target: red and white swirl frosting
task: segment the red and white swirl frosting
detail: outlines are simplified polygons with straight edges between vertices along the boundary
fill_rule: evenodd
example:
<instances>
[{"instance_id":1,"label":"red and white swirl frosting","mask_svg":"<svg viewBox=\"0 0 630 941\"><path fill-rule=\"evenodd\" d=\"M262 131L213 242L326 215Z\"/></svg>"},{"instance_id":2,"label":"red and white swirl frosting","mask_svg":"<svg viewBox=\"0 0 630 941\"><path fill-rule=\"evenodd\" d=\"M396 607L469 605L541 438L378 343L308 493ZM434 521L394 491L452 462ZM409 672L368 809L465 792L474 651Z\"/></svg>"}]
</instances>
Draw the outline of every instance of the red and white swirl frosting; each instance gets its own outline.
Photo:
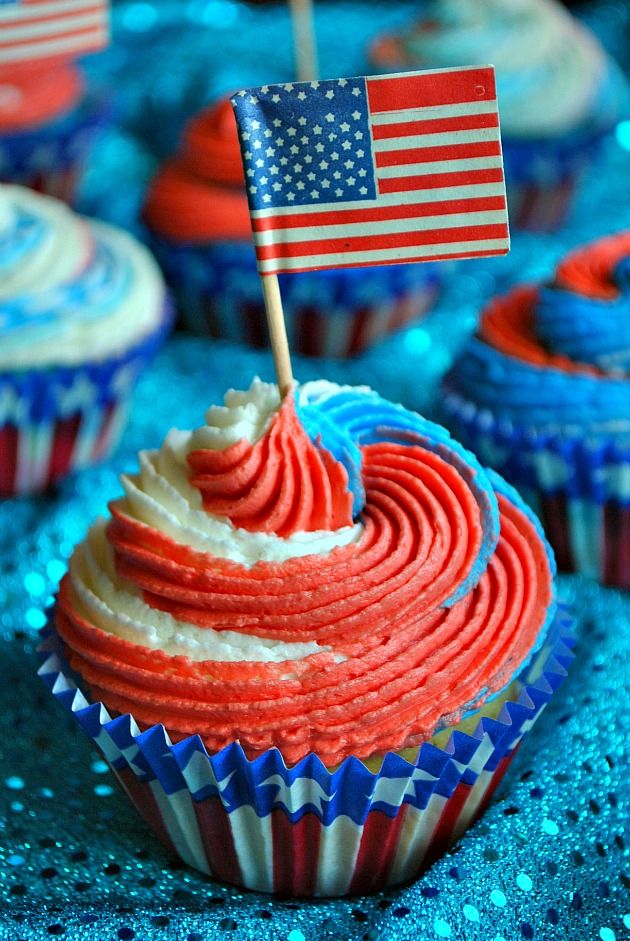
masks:
<instances>
[{"instance_id":1,"label":"red and white swirl frosting","mask_svg":"<svg viewBox=\"0 0 630 941\"><path fill-rule=\"evenodd\" d=\"M250 758L276 745L290 764L313 751L330 767L352 753L361 758L418 744L505 686L535 647L552 602L552 578L546 547L526 513L499 492L500 537L476 585L454 604L449 601L478 564L485 524L469 478L448 458L448 447L432 449L400 435L360 446L365 503L359 522L354 522L346 467L304 432L292 395L280 405L276 388L256 381L248 393L228 393L225 407L209 409L207 426L193 433L171 432L160 451L141 453L139 474L123 479L125 496L111 504L111 521L98 523L75 552L60 591L55 620L71 663L97 697L116 713L131 712L142 727L163 722L174 741L198 732L212 752L238 739ZM302 401L310 385L295 392Z\"/></svg>"}]
</instances>

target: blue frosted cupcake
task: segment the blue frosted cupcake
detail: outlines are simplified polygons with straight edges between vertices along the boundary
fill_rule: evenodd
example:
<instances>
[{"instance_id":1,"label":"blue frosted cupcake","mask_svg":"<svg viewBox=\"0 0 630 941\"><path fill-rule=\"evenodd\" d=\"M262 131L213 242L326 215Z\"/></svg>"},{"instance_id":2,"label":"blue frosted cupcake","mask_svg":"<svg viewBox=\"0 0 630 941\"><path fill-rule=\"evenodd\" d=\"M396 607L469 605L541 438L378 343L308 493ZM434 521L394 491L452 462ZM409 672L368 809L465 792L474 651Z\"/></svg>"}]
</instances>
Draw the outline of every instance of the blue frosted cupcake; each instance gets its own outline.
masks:
<instances>
[{"instance_id":1,"label":"blue frosted cupcake","mask_svg":"<svg viewBox=\"0 0 630 941\"><path fill-rule=\"evenodd\" d=\"M148 252L124 232L74 215L62 202L21 187L0 185L0 497L43 490L67 473L104 458L116 444L126 419L130 394L137 377L163 339L171 319L161 274Z\"/></svg>"},{"instance_id":2,"label":"blue frosted cupcake","mask_svg":"<svg viewBox=\"0 0 630 941\"><path fill-rule=\"evenodd\" d=\"M162 168L151 185L144 208L144 218L151 231L156 252L177 297L184 320L191 330L263 347L268 344L262 295L256 265L240 153L232 108L227 101L195 118L186 129L180 154ZM289 342L294 351L310 355L344 357L359 353L384 336L407 325L423 315L437 294L438 278L435 266L425 264L331 270L279 277Z\"/></svg>"},{"instance_id":3,"label":"blue frosted cupcake","mask_svg":"<svg viewBox=\"0 0 630 941\"><path fill-rule=\"evenodd\" d=\"M479 333L469 344L447 378L444 405L447 423L467 446L516 485L541 518L561 568L580 571L609 584L630 589L630 234L620 233L572 253L561 262L551 285L519 287L492 302L483 315Z\"/></svg>"},{"instance_id":4,"label":"blue frosted cupcake","mask_svg":"<svg viewBox=\"0 0 630 941\"><path fill-rule=\"evenodd\" d=\"M105 117L105 103L86 94L82 75L75 66L64 63L52 67L30 71L23 69L8 82L5 78L0 83L0 182L17 183L71 203L86 156Z\"/></svg>"},{"instance_id":5,"label":"blue frosted cupcake","mask_svg":"<svg viewBox=\"0 0 630 941\"><path fill-rule=\"evenodd\" d=\"M618 66L602 49L595 37L554 0L531 0L507 3L503 0L431 0L423 17L400 35L382 37L371 47L371 61L382 71L416 68L434 68L493 62L496 70L505 170L511 221L519 227L547 232L561 225L570 207L572 197L582 175L596 156L602 139L629 108L628 86Z\"/></svg>"}]
</instances>

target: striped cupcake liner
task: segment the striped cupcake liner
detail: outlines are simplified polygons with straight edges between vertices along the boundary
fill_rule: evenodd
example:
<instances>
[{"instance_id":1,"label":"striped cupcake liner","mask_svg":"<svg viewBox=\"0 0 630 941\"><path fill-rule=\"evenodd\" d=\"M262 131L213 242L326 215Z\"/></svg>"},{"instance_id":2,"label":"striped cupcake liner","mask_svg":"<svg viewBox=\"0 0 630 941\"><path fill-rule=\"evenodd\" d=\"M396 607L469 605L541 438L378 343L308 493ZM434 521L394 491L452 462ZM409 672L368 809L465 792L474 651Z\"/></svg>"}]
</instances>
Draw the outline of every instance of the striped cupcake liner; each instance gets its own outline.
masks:
<instances>
[{"instance_id":1,"label":"striped cupcake liner","mask_svg":"<svg viewBox=\"0 0 630 941\"><path fill-rule=\"evenodd\" d=\"M49 123L21 131L4 134L0 133L0 182L20 184L71 203L75 192L84 161L100 129L108 118L109 106L103 101L88 98L86 102L64 116Z\"/></svg>"},{"instance_id":2,"label":"striped cupcake liner","mask_svg":"<svg viewBox=\"0 0 630 941\"><path fill-rule=\"evenodd\" d=\"M144 338L122 354L99 362L89 362L71 366L0 372L0 498L43 491L67 474L105 459L117 444L127 420L130 394L138 377L166 336L173 317L170 301L165 306L158 325Z\"/></svg>"},{"instance_id":3,"label":"striped cupcake liner","mask_svg":"<svg viewBox=\"0 0 630 941\"><path fill-rule=\"evenodd\" d=\"M401 329L422 317L436 298L440 286L436 266L426 264L362 269L328 270L303 274L298 278L280 275L280 285L289 344L294 351L306 355L345 358L361 353L386 335ZM187 327L193 333L224 338L261 348L269 346L264 306L253 248L249 243L216 243L212 245L175 245L155 237L152 246L165 271Z\"/></svg>"},{"instance_id":4,"label":"striped cupcake liner","mask_svg":"<svg viewBox=\"0 0 630 941\"><path fill-rule=\"evenodd\" d=\"M554 433L515 427L511 423L498 420L486 409L480 409L451 390L444 397L442 404L444 421L455 437L476 454L482 464L491 466L516 487L541 520L561 570L580 572L607 585L630 589L630 436L579 436L578 432Z\"/></svg>"},{"instance_id":5,"label":"striped cupcake liner","mask_svg":"<svg viewBox=\"0 0 630 941\"><path fill-rule=\"evenodd\" d=\"M313 754L288 769L276 748L249 762L237 742L210 756L197 735L173 745L161 724L141 732L131 715L112 718L103 704L87 700L66 663L57 634L47 627L40 650L40 676L53 694L100 750L132 802L163 843L186 863L221 881L282 896L342 896L374 891L414 879L450 847L483 812L524 737L564 679L572 656L573 623L565 608L560 608L540 652L518 678L514 696L504 703L497 719L481 718L471 735L455 729L443 749L429 743L423 744L413 765L394 753L387 754L378 773L351 756L332 772Z\"/></svg>"}]
</instances>

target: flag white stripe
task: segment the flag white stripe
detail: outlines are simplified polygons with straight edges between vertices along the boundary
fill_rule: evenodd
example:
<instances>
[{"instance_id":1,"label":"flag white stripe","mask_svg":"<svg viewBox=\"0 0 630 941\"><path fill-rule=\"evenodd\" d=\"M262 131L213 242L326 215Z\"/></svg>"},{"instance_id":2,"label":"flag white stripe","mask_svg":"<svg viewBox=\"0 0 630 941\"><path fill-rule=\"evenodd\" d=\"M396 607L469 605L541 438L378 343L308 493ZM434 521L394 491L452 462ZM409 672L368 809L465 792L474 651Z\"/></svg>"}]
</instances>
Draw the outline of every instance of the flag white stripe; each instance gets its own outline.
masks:
<instances>
[{"instance_id":1,"label":"flag white stripe","mask_svg":"<svg viewBox=\"0 0 630 941\"><path fill-rule=\"evenodd\" d=\"M502 168L502 162L501 155L490 157L446 159L415 164L411 163L377 168L377 179L389 179L401 177L406 178L414 176L422 176L442 173L455 172L461 170L477 170Z\"/></svg>"},{"instance_id":2,"label":"flag white stripe","mask_svg":"<svg viewBox=\"0 0 630 941\"><path fill-rule=\"evenodd\" d=\"M0 5L0 21L5 20L9 21L18 19L22 21L30 19L36 19L46 16L69 13L74 13L89 6L97 6L101 0L94 0L90 2L86 0L78 6L77 0L57 0L57 2L43 2L38 3L22 4L15 6Z\"/></svg>"},{"instance_id":3,"label":"flag white stripe","mask_svg":"<svg viewBox=\"0 0 630 941\"><path fill-rule=\"evenodd\" d=\"M285 229L280 227L267 231L254 233L254 242L256 246L271 246L303 241L323 241L358 234L367 236L385 233L395 233L440 230L479 225L502 224L505 220L505 210L486 210L487 211L453 213L426 217L382 220L374 222L359 222L344 224L309 226Z\"/></svg>"},{"instance_id":4,"label":"flag white stripe","mask_svg":"<svg viewBox=\"0 0 630 941\"><path fill-rule=\"evenodd\" d=\"M21 47L3 48L0 39L0 62L3 64L24 59L30 60L35 59L40 55L44 56L70 53L76 50L83 51L86 47L86 41L89 36L89 45L104 44L109 36L107 30L103 24L100 28L93 30L91 34L82 33L60 40L44 40L34 44L29 43Z\"/></svg>"},{"instance_id":5,"label":"flag white stripe","mask_svg":"<svg viewBox=\"0 0 630 941\"><path fill-rule=\"evenodd\" d=\"M373 148L375 152L387 152L419 148L441 146L449 146L454 144L487 142L499 140L499 129L495 127L448 132L428 133L410 136L384 139L373 141Z\"/></svg>"},{"instance_id":6,"label":"flag white stripe","mask_svg":"<svg viewBox=\"0 0 630 941\"><path fill-rule=\"evenodd\" d=\"M485 239L431 245L376 249L363 251L316 255L307 255L293 258L269 259L258 261L260 273L272 273L278 271L324 267L329 267L332 259L335 263L334 267L350 266L354 264L368 264L387 261L392 262L414 259L422 260L432 257L457 255L468 252L505 252L509 247L509 238Z\"/></svg>"},{"instance_id":7,"label":"flag white stripe","mask_svg":"<svg viewBox=\"0 0 630 941\"><path fill-rule=\"evenodd\" d=\"M377 207L420 205L441 201L452 201L466 199L504 196L504 188L502 183L484 183L482 184L467 184L416 191L411 191L379 195L378 202L374 199L350 201L346 203L321 203L320 205L294 206L252 210L250 214L253 219L257 219L334 211L372 209Z\"/></svg>"},{"instance_id":8,"label":"flag white stripe","mask_svg":"<svg viewBox=\"0 0 630 941\"><path fill-rule=\"evenodd\" d=\"M425 120L438 119L495 113L497 112L497 100L484 100L482 101L465 102L456 104L429 106L406 109L395 112L387 112L370 114L370 122L374 125L386 125Z\"/></svg>"},{"instance_id":9,"label":"flag white stripe","mask_svg":"<svg viewBox=\"0 0 630 941\"><path fill-rule=\"evenodd\" d=\"M98 27L104 23L104 16L102 11L97 10L89 13L82 13L72 17L65 17L63 21L57 20L14 26L1 25L0 42L0 47L5 44L9 45L16 41L31 38L35 39L49 36L62 38L68 33L93 26Z\"/></svg>"}]
</instances>

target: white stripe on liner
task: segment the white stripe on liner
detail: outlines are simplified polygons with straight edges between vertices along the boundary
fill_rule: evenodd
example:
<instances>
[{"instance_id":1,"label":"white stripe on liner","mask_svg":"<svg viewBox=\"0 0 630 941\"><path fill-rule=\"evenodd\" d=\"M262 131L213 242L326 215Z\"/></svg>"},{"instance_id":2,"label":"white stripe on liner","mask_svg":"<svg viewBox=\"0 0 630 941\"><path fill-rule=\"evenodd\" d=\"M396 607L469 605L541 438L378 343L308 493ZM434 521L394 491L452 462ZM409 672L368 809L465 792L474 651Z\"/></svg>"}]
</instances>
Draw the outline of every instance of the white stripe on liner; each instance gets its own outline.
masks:
<instances>
[{"instance_id":1,"label":"white stripe on liner","mask_svg":"<svg viewBox=\"0 0 630 941\"><path fill-rule=\"evenodd\" d=\"M150 787L162 818L163 823L172 841L177 852L187 864L210 875L210 871L200 835L198 822L189 792L184 789L167 795L157 779L150 782Z\"/></svg>"},{"instance_id":2,"label":"white stripe on liner","mask_svg":"<svg viewBox=\"0 0 630 941\"><path fill-rule=\"evenodd\" d=\"M103 44L108 40L108 30L104 26L89 33L84 33L61 40L52 40L8 48L4 48L0 39L0 60L3 64L24 59L33 59L39 56L50 56L59 55L85 49L88 40L90 45Z\"/></svg>"},{"instance_id":3,"label":"white stripe on liner","mask_svg":"<svg viewBox=\"0 0 630 941\"><path fill-rule=\"evenodd\" d=\"M364 826L354 823L351 818L345 815L339 815L329 825L321 828L318 854L315 892L318 896L339 895L346 893L354 874Z\"/></svg>"},{"instance_id":4,"label":"white stripe on liner","mask_svg":"<svg viewBox=\"0 0 630 941\"><path fill-rule=\"evenodd\" d=\"M370 123L374 125L386 125L416 121L448 118L493 113L497 112L497 100L483 100L453 104L429 106L405 109L400 111L370 114Z\"/></svg>"},{"instance_id":5,"label":"white stripe on liner","mask_svg":"<svg viewBox=\"0 0 630 941\"><path fill-rule=\"evenodd\" d=\"M279 228L253 234L255 246L268 246L280 243L284 244L303 241L317 241L356 235L378 235L382 233L395 233L457 228L465 226L500 224L505 222L505 210L488 210L484 211L455 213L427 217L395 219L386 219L373 222L360 222L288 228Z\"/></svg>"},{"instance_id":6,"label":"white stripe on liner","mask_svg":"<svg viewBox=\"0 0 630 941\"><path fill-rule=\"evenodd\" d=\"M335 212L349 210L372 209L376 207L411 205L421 205L433 202L499 196L504 196L505 191L503 183L472 183L428 189L419 191L406 191L379 195L377 204L376 199L363 199L345 202L323 203L318 205L292 206L251 210L252 219L299 215L303 213Z\"/></svg>"},{"instance_id":7,"label":"white stripe on liner","mask_svg":"<svg viewBox=\"0 0 630 941\"><path fill-rule=\"evenodd\" d=\"M418 135L382 139L373 141L373 148L375 152L381 152L402 151L415 148L421 148L439 146L448 146L463 143L478 143L494 141L498 140L500 136L498 127L492 127L445 132L423 133Z\"/></svg>"},{"instance_id":8,"label":"white stripe on liner","mask_svg":"<svg viewBox=\"0 0 630 941\"><path fill-rule=\"evenodd\" d=\"M426 853L440 819L446 803L446 798L434 792L425 808L419 809L410 804L407 808L406 816L398 839L398 843L390 872L390 879L394 883L408 880L416 875Z\"/></svg>"},{"instance_id":9,"label":"white stripe on liner","mask_svg":"<svg viewBox=\"0 0 630 941\"><path fill-rule=\"evenodd\" d=\"M369 264L377 262L418 259L440 256L448 256L470 252L506 252L509 246L509 238L499 239L487 239L421 246L407 246L340 253L328 253L320 255L308 255L291 258L272 258L259 261L258 266L261 273L271 273L276 271L329 266L332 260L334 267L356 264Z\"/></svg>"},{"instance_id":10,"label":"white stripe on liner","mask_svg":"<svg viewBox=\"0 0 630 941\"><path fill-rule=\"evenodd\" d=\"M244 805L231 812L228 816L234 847L245 886L259 891L272 892L274 888L273 881L273 848L272 815L268 814L264 817L259 817L253 807Z\"/></svg>"},{"instance_id":11,"label":"white stripe on liner","mask_svg":"<svg viewBox=\"0 0 630 941\"><path fill-rule=\"evenodd\" d=\"M9 45L19 40L44 38L48 36L64 38L66 34L91 27L98 28L104 21L103 12L98 10L69 17L64 17L63 21L55 20L24 25L9 26L1 24L0 43Z\"/></svg>"},{"instance_id":12,"label":"white stripe on liner","mask_svg":"<svg viewBox=\"0 0 630 941\"><path fill-rule=\"evenodd\" d=\"M85 0L78 4L76 0L56 0L56 2L43 2L37 3L22 3L17 6L0 5L0 23L4 20L9 21L35 19L66 14L72 14L90 7L104 7L103 0Z\"/></svg>"},{"instance_id":13,"label":"white stripe on liner","mask_svg":"<svg viewBox=\"0 0 630 941\"><path fill-rule=\"evenodd\" d=\"M502 165L501 155L486 157L447 159L413 164L413 163L383 167L377 167L376 174L379 179L389 179L403 177L423 176L440 173L456 172L462 170L501 169Z\"/></svg>"}]
</instances>

